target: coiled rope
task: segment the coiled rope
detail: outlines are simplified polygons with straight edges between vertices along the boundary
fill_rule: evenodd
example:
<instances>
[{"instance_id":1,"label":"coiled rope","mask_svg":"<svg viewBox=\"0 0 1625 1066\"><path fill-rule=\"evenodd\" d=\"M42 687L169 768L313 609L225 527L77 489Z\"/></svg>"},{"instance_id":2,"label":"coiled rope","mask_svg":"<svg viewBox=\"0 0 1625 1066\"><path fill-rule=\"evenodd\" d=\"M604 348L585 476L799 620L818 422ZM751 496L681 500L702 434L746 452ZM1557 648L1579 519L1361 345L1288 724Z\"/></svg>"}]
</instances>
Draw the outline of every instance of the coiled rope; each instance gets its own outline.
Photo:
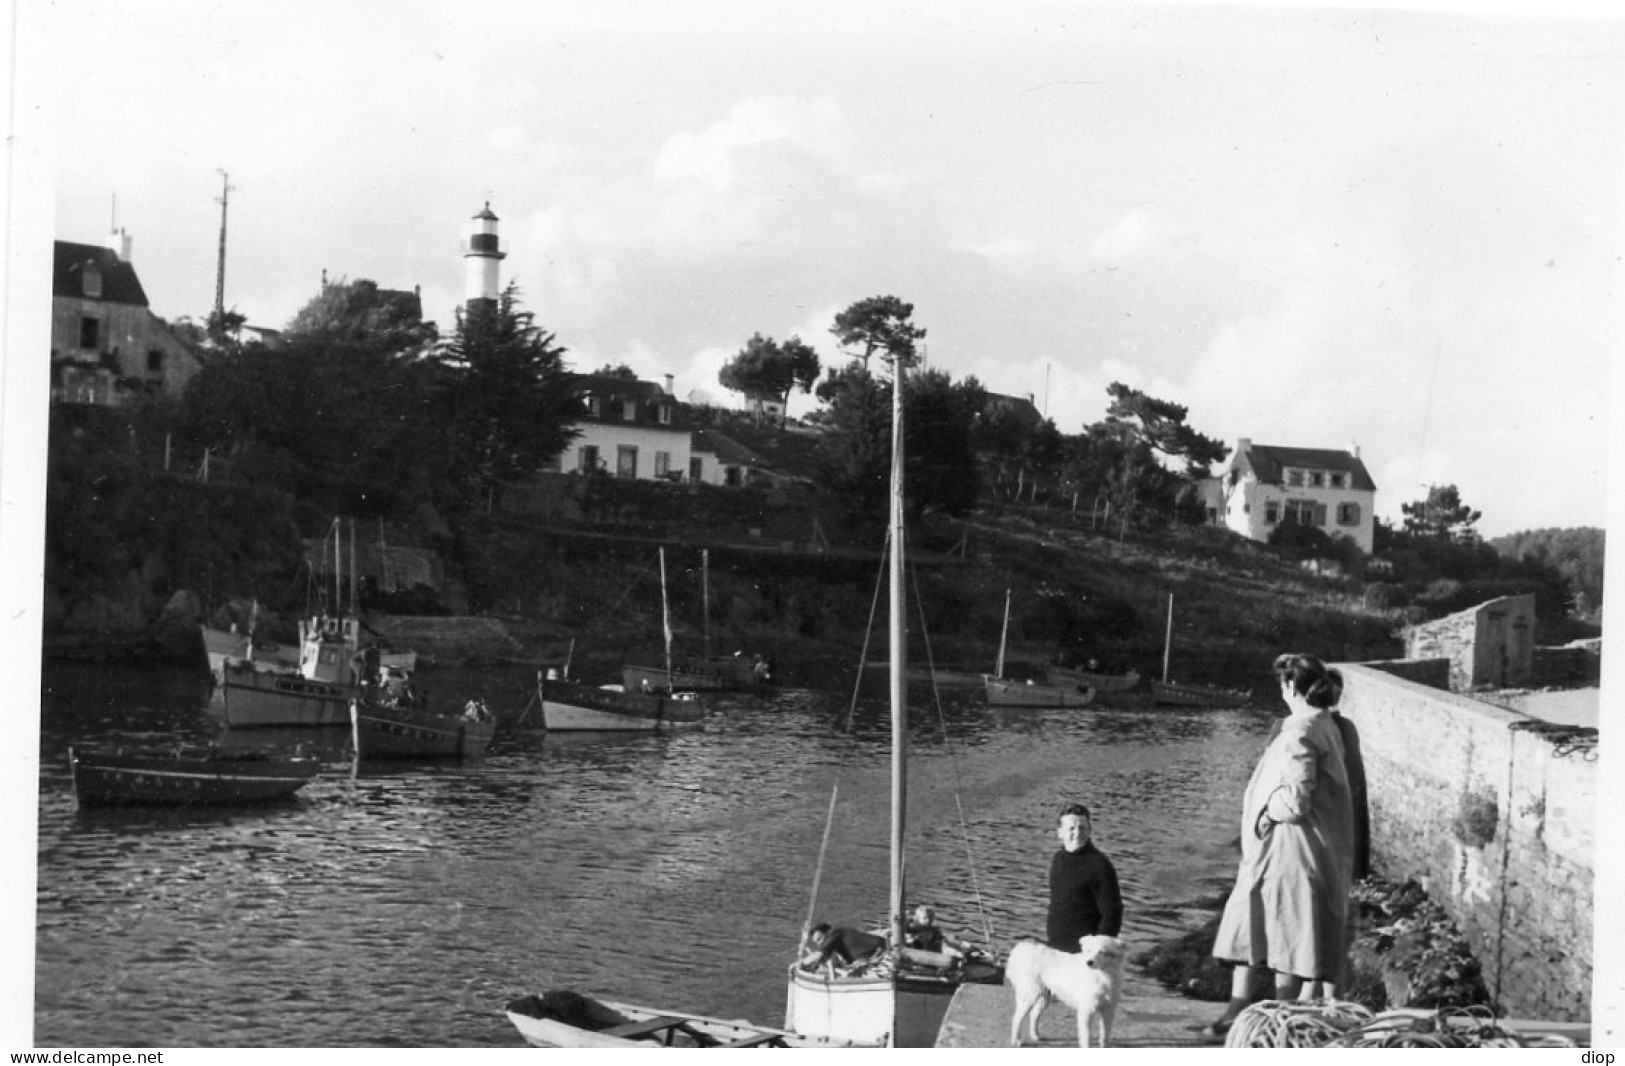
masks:
<instances>
[{"instance_id":1,"label":"coiled rope","mask_svg":"<svg viewBox=\"0 0 1625 1066\"><path fill-rule=\"evenodd\" d=\"M1433 1011L1409 1009L1375 1013L1355 1002L1335 1000L1268 1000L1250 1006L1237 1016L1228 1033L1224 1046L1235 1048L1525 1048L1571 1048L1579 1045L1564 1036L1543 1034L1522 1034L1504 1025L1487 1008L1456 1008Z\"/></svg>"}]
</instances>

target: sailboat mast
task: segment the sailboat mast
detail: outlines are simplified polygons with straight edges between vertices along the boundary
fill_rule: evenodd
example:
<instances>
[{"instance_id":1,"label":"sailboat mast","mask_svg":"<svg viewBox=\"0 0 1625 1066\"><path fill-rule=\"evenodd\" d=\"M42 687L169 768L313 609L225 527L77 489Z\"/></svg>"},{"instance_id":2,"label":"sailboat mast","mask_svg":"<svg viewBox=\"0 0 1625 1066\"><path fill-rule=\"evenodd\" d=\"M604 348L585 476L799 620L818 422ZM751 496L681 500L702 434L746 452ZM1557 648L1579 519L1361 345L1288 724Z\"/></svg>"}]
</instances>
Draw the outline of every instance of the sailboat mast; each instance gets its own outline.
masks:
<instances>
[{"instance_id":1,"label":"sailboat mast","mask_svg":"<svg viewBox=\"0 0 1625 1066\"><path fill-rule=\"evenodd\" d=\"M673 687L671 650L672 642L672 634L667 596L665 555L663 546L659 550L661 582L664 648L665 649L666 687L669 695Z\"/></svg>"},{"instance_id":2,"label":"sailboat mast","mask_svg":"<svg viewBox=\"0 0 1625 1066\"><path fill-rule=\"evenodd\" d=\"M905 941L903 882L904 873L903 850L905 832L907 716L905 679L905 663L907 631L904 597L904 496L903 399L904 373L903 358L900 352L894 361L892 469L890 525L889 596L890 632L890 700L892 723L892 806L890 893L891 943L899 948Z\"/></svg>"},{"instance_id":3,"label":"sailboat mast","mask_svg":"<svg viewBox=\"0 0 1625 1066\"><path fill-rule=\"evenodd\" d=\"M342 614L342 530L340 518L335 518L333 522L334 551L333 588L333 595L332 608L335 616Z\"/></svg>"},{"instance_id":4,"label":"sailboat mast","mask_svg":"<svg viewBox=\"0 0 1625 1066\"><path fill-rule=\"evenodd\" d=\"M709 554L708 549L702 549L702 583L703 613L702 619L703 627L703 655L709 659L711 653L711 642L709 628Z\"/></svg>"},{"instance_id":5,"label":"sailboat mast","mask_svg":"<svg viewBox=\"0 0 1625 1066\"><path fill-rule=\"evenodd\" d=\"M352 517L350 524L350 563L349 578L351 613L359 618L360 612L357 578L357 555L355 522Z\"/></svg>"},{"instance_id":6,"label":"sailboat mast","mask_svg":"<svg viewBox=\"0 0 1625 1066\"><path fill-rule=\"evenodd\" d=\"M1173 594L1170 593L1168 599L1168 609L1165 640L1165 650L1163 663L1162 680L1165 685L1168 681L1173 619Z\"/></svg>"},{"instance_id":7,"label":"sailboat mast","mask_svg":"<svg viewBox=\"0 0 1625 1066\"><path fill-rule=\"evenodd\" d=\"M1005 663L1006 645L1011 599L1011 591L1007 586L1007 594L1001 633L1001 638L995 672L997 678L1002 679Z\"/></svg>"}]
</instances>

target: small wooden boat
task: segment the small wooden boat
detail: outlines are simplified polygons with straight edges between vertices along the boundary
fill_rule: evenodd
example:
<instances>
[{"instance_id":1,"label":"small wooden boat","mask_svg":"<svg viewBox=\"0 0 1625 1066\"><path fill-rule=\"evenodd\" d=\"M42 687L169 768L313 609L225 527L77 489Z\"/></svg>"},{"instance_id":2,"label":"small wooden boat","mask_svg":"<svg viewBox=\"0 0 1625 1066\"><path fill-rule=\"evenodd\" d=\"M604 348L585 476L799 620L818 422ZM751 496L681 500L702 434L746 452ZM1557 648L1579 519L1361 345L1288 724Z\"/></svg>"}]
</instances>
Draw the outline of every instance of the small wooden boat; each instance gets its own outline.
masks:
<instances>
[{"instance_id":1,"label":"small wooden boat","mask_svg":"<svg viewBox=\"0 0 1625 1066\"><path fill-rule=\"evenodd\" d=\"M567 989L519 997L506 1004L506 1015L529 1046L553 1048L733 1048L756 1047L806 1048L842 1048L870 1046L833 1038L803 1035L787 1030L756 1025L744 1020L725 1020L690 1014L646 1008L610 1000L599 1000Z\"/></svg>"},{"instance_id":2,"label":"small wooden boat","mask_svg":"<svg viewBox=\"0 0 1625 1066\"><path fill-rule=\"evenodd\" d=\"M653 690L702 691L734 691L769 684L772 680L771 665L760 655L748 658L741 656L696 656L674 660L669 670L663 665L629 664L623 665L622 678L625 690L631 692Z\"/></svg>"},{"instance_id":3,"label":"small wooden boat","mask_svg":"<svg viewBox=\"0 0 1625 1066\"><path fill-rule=\"evenodd\" d=\"M1246 705L1251 699L1251 693L1202 685L1175 683L1155 680L1151 682L1153 704L1167 706L1218 707L1237 707Z\"/></svg>"},{"instance_id":4,"label":"small wooden boat","mask_svg":"<svg viewBox=\"0 0 1625 1066\"><path fill-rule=\"evenodd\" d=\"M1047 708L1075 708L1088 706L1096 696L1093 689L1000 678L984 674L987 701L990 706Z\"/></svg>"},{"instance_id":5,"label":"small wooden boat","mask_svg":"<svg viewBox=\"0 0 1625 1066\"><path fill-rule=\"evenodd\" d=\"M416 701L389 694L387 690L373 689L352 703L357 754L363 759L398 758L476 758L484 754L494 736L496 725L495 717L481 700L471 700L459 710L434 709L425 701Z\"/></svg>"},{"instance_id":6,"label":"small wooden boat","mask_svg":"<svg viewBox=\"0 0 1625 1066\"><path fill-rule=\"evenodd\" d=\"M706 710L700 700L690 694L628 692L618 686L597 686L538 675L538 700L541 704L545 728L550 731L587 730L630 731L652 731L668 728L701 725Z\"/></svg>"},{"instance_id":7,"label":"small wooden boat","mask_svg":"<svg viewBox=\"0 0 1625 1066\"><path fill-rule=\"evenodd\" d=\"M1108 674L1049 664L1044 669L1045 680L1053 684L1060 683L1087 687L1100 694L1131 691L1141 682L1141 675L1133 670L1121 675Z\"/></svg>"},{"instance_id":8,"label":"small wooden boat","mask_svg":"<svg viewBox=\"0 0 1625 1066\"><path fill-rule=\"evenodd\" d=\"M85 745L70 747L69 756L75 795L80 806L148 805L188 806L244 804L289 796L307 784L320 770L321 761L313 756L263 749L226 750L209 743L182 743L177 744Z\"/></svg>"}]
</instances>

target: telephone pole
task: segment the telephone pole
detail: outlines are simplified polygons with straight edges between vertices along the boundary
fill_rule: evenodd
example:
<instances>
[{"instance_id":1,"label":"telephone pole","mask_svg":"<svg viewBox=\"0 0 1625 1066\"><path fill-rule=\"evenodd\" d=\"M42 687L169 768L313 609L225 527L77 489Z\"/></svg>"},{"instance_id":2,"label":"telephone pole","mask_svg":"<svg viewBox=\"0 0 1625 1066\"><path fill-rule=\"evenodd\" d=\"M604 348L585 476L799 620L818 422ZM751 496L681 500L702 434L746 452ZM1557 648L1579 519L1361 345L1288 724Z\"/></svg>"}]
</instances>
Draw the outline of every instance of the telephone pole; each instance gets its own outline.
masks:
<instances>
[{"instance_id":1,"label":"telephone pole","mask_svg":"<svg viewBox=\"0 0 1625 1066\"><path fill-rule=\"evenodd\" d=\"M224 284L227 234L227 216L229 193L234 187L229 184L229 177L226 171L219 169L222 180L222 192L217 202L221 204L221 217L217 261L217 272L214 307L214 316L217 326L224 321Z\"/></svg>"}]
</instances>

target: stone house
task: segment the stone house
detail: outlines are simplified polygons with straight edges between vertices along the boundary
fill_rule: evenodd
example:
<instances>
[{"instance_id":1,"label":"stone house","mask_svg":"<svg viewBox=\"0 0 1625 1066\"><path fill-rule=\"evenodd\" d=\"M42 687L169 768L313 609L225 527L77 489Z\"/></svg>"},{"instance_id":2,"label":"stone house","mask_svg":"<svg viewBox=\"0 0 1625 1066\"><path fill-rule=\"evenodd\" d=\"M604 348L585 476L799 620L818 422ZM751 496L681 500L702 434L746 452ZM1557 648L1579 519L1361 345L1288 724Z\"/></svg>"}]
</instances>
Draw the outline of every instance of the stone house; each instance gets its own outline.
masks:
<instances>
[{"instance_id":1,"label":"stone house","mask_svg":"<svg viewBox=\"0 0 1625 1066\"><path fill-rule=\"evenodd\" d=\"M1210 521L1262 543L1283 523L1293 522L1322 529L1327 535L1349 537L1368 555L1373 550L1375 486L1355 446L1348 451L1255 444L1250 438L1240 438L1223 473L1200 483L1198 487Z\"/></svg>"},{"instance_id":2,"label":"stone house","mask_svg":"<svg viewBox=\"0 0 1625 1066\"><path fill-rule=\"evenodd\" d=\"M149 302L130 258L130 239L120 230L112 235L112 247L61 241L55 242L52 285L51 396L53 401L118 406L148 394L178 396L201 367L196 351L149 310Z\"/></svg>"}]
</instances>

